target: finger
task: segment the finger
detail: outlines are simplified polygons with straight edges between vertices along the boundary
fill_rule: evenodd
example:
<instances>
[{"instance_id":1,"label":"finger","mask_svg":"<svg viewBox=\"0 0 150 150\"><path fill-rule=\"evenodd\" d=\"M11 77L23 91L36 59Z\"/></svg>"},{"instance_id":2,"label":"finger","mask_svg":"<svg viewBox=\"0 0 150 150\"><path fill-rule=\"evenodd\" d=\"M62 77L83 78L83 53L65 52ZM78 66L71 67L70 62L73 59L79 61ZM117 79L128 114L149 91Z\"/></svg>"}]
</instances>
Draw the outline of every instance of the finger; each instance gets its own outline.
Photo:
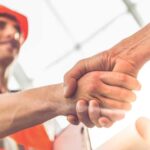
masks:
<instances>
[{"instance_id":1,"label":"finger","mask_svg":"<svg viewBox=\"0 0 150 150\"><path fill-rule=\"evenodd\" d=\"M77 115L80 122L84 123L87 127L93 127L94 125L90 120L88 113L88 105L87 101L81 100L80 99L77 103L76 108Z\"/></svg>"},{"instance_id":2,"label":"finger","mask_svg":"<svg viewBox=\"0 0 150 150\"><path fill-rule=\"evenodd\" d=\"M119 58L117 58L115 62L114 69L113 67L113 72L118 72L125 73L134 77L136 77L140 68L139 68L138 64L134 65L130 62L126 60Z\"/></svg>"},{"instance_id":3,"label":"finger","mask_svg":"<svg viewBox=\"0 0 150 150\"><path fill-rule=\"evenodd\" d=\"M118 121L124 118L125 116L125 111L117 109L111 109L101 108L101 116L109 118L110 120L114 122L114 121Z\"/></svg>"},{"instance_id":4,"label":"finger","mask_svg":"<svg viewBox=\"0 0 150 150\"><path fill-rule=\"evenodd\" d=\"M88 110L89 117L92 123L98 127L101 127L98 121L98 120L100 116L100 107L99 102L98 102L95 100L90 100L89 103L89 112Z\"/></svg>"},{"instance_id":5,"label":"finger","mask_svg":"<svg viewBox=\"0 0 150 150\"><path fill-rule=\"evenodd\" d=\"M76 90L77 86L77 82L76 79L69 77L65 79L64 88L64 97L66 97L67 98L72 96Z\"/></svg>"},{"instance_id":6,"label":"finger","mask_svg":"<svg viewBox=\"0 0 150 150\"><path fill-rule=\"evenodd\" d=\"M105 117L100 117L98 121L101 126L104 127L108 128L112 126L114 122L109 119Z\"/></svg>"},{"instance_id":7,"label":"finger","mask_svg":"<svg viewBox=\"0 0 150 150\"><path fill-rule=\"evenodd\" d=\"M140 90L141 86L139 82L133 77L123 73L115 72L104 72L100 75L100 79L106 84L113 86L117 86L129 89L130 90Z\"/></svg>"},{"instance_id":8,"label":"finger","mask_svg":"<svg viewBox=\"0 0 150 150\"><path fill-rule=\"evenodd\" d=\"M98 127L109 127L116 121L123 119L125 115L125 111L120 110L116 110L108 109L100 108L99 102L95 100L90 100L89 105L89 117L93 124L94 124ZM102 120L100 123L99 119L102 118Z\"/></svg>"},{"instance_id":9,"label":"finger","mask_svg":"<svg viewBox=\"0 0 150 150\"><path fill-rule=\"evenodd\" d=\"M101 116L103 116L98 119L99 124L103 127L106 127L107 128L112 126L115 122L120 120L124 118L125 116L125 111L120 110L108 109L101 108Z\"/></svg>"},{"instance_id":10,"label":"finger","mask_svg":"<svg viewBox=\"0 0 150 150\"><path fill-rule=\"evenodd\" d=\"M135 93L134 93L130 90L119 87L112 86L101 83L100 82L99 88L97 88L95 92L98 96L98 94L108 98L120 101L121 100L127 102L131 102L136 100L136 96Z\"/></svg>"},{"instance_id":11,"label":"finger","mask_svg":"<svg viewBox=\"0 0 150 150\"><path fill-rule=\"evenodd\" d=\"M64 79L64 95L66 98L72 96L76 90L77 86L77 81L80 77L86 73L86 67L85 67L86 65L84 64L84 60L79 61L70 71L69 71L65 74Z\"/></svg>"},{"instance_id":12,"label":"finger","mask_svg":"<svg viewBox=\"0 0 150 150\"><path fill-rule=\"evenodd\" d=\"M116 109L127 110L125 111L131 110L131 106L132 107L131 103L126 102L122 101L118 101L104 97L100 96L101 97L97 97L100 101L101 107L106 108Z\"/></svg>"},{"instance_id":13,"label":"finger","mask_svg":"<svg viewBox=\"0 0 150 150\"><path fill-rule=\"evenodd\" d=\"M79 120L78 120L77 116L73 115L69 115L68 114L67 119L70 123L74 125L78 125L79 124Z\"/></svg>"}]
</instances>

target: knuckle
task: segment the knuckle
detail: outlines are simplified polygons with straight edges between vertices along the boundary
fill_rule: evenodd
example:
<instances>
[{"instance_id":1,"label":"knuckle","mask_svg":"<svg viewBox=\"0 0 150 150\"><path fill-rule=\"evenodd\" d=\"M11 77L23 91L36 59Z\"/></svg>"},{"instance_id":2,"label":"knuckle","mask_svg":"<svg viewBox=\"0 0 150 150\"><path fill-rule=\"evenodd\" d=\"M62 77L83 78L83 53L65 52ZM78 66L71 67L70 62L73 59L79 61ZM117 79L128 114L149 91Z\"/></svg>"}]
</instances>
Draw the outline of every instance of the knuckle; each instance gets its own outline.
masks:
<instances>
[{"instance_id":1,"label":"knuckle","mask_svg":"<svg viewBox=\"0 0 150 150\"><path fill-rule=\"evenodd\" d=\"M109 105L109 108L115 108L113 109L118 108L120 107L118 104L118 103L111 101L110 102L108 105Z\"/></svg>"},{"instance_id":2,"label":"knuckle","mask_svg":"<svg viewBox=\"0 0 150 150\"><path fill-rule=\"evenodd\" d=\"M119 103L118 106L120 109L126 109L127 105L126 103Z\"/></svg>"},{"instance_id":3,"label":"knuckle","mask_svg":"<svg viewBox=\"0 0 150 150\"><path fill-rule=\"evenodd\" d=\"M111 102L110 104L111 108L116 109L124 109L124 108L126 104L122 102Z\"/></svg>"},{"instance_id":4,"label":"knuckle","mask_svg":"<svg viewBox=\"0 0 150 150\"><path fill-rule=\"evenodd\" d=\"M105 92L106 95L104 96L108 96L112 94L113 92L112 88L104 87L106 88L103 88Z\"/></svg>"},{"instance_id":5,"label":"knuckle","mask_svg":"<svg viewBox=\"0 0 150 150\"><path fill-rule=\"evenodd\" d=\"M121 100L122 98L125 99L128 97L129 93L124 90L120 90L119 93Z\"/></svg>"},{"instance_id":6,"label":"knuckle","mask_svg":"<svg viewBox=\"0 0 150 150\"><path fill-rule=\"evenodd\" d=\"M124 99L128 102L132 102L136 100L136 94L130 91L128 91L128 94L127 92L125 98L127 99Z\"/></svg>"},{"instance_id":7,"label":"knuckle","mask_svg":"<svg viewBox=\"0 0 150 150\"><path fill-rule=\"evenodd\" d=\"M133 95L131 91L125 89L121 89L119 92L120 97L119 95L120 99L121 99L125 101L131 101L132 98L133 100Z\"/></svg>"},{"instance_id":8,"label":"knuckle","mask_svg":"<svg viewBox=\"0 0 150 150\"><path fill-rule=\"evenodd\" d=\"M129 110L131 109L131 104L126 102L115 102L112 100L111 100L106 103L105 101L105 107L107 108L116 109ZM110 114L113 116L111 117L116 117L116 114L112 114L114 113Z\"/></svg>"},{"instance_id":9,"label":"knuckle","mask_svg":"<svg viewBox=\"0 0 150 150\"><path fill-rule=\"evenodd\" d=\"M106 98L100 97L98 103L99 101L99 106L102 107L106 107L107 106L106 102L108 102L104 99Z\"/></svg>"},{"instance_id":10,"label":"knuckle","mask_svg":"<svg viewBox=\"0 0 150 150\"><path fill-rule=\"evenodd\" d=\"M88 79L89 77L92 81L93 79L92 83L94 81L96 77L97 77L95 72L91 72L89 73L88 74Z\"/></svg>"},{"instance_id":11,"label":"knuckle","mask_svg":"<svg viewBox=\"0 0 150 150\"><path fill-rule=\"evenodd\" d=\"M101 78L101 72L95 71L93 72L91 72L92 79L93 78L99 78L97 79Z\"/></svg>"},{"instance_id":12,"label":"knuckle","mask_svg":"<svg viewBox=\"0 0 150 150\"><path fill-rule=\"evenodd\" d=\"M127 103L120 103L120 107L119 105L120 109L127 110L127 111L131 109L131 104Z\"/></svg>"},{"instance_id":13,"label":"knuckle","mask_svg":"<svg viewBox=\"0 0 150 150\"><path fill-rule=\"evenodd\" d=\"M126 104L124 103L120 103L118 104L117 105L117 109L125 109L126 108Z\"/></svg>"},{"instance_id":14,"label":"knuckle","mask_svg":"<svg viewBox=\"0 0 150 150\"><path fill-rule=\"evenodd\" d=\"M99 87L100 92L103 92L105 89L105 85L102 83L104 82L98 81L98 83L96 79L95 84L97 87L98 89Z\"/></svg>"},{"instance_id":15,"label":"knuckle","mask_svg":"<svg viewBox=\"0 0 150 150\"><path fill-rule=\"evenodd\" d=\"M118 78L122 83L127 82L127 76L124 74L120 74L119 73Z\"/></svg>"},{"instance_id":16,"label":"knuckle","mask_svg":"<svg viewBox=\"0 0 150 150\"><path fill-rule=\"evenodd\" d=\"M99 79L103 80L109 77L111 77L106 73L104 72L106 71L100 71L99 74Z\"/></svg>"},{"instance_id":17,"label":"knuckle","mask_svg":"<svg viewBox=\"0 0 150 150\"><path fill-rule=\"evenodd\" d=\"M75 65L75 67L81 66L86 64L86 59L82 59L78 61Z\"/></svg>"},{"instance_id":18,"label":"knuckle","mask_svg":"<svg viewBox=\"0 0 150 150\"><path fill-rule=\"evenodd\" d=\"M101 106L104 108L116 108L116 105L112 100L108 99L101 99Z\"/></svg>"},{"instance_id":19,"label":"knuckle","mask_svg":"<svg viewBox=\"0 0 150 150\"><path fill-rule=\"evenodd\" d=\"M89 72L88 74L87 72L87 77L89 81L93 84L97 84L98 78L97 79L97 74L94 72ZM86 76L86 75L85 74L85 76Z\"/></svg>"}]
</instances>

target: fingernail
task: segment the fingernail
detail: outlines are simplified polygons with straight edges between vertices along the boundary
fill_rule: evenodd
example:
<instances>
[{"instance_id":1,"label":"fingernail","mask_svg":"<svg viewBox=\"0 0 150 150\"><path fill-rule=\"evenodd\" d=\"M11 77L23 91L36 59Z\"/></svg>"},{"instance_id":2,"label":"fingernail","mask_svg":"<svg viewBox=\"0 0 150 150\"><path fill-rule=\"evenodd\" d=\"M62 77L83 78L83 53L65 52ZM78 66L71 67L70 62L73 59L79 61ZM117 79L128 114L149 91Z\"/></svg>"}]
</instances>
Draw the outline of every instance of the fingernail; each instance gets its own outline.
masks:
<instances>
[{"instance_id":1,"label":"fingernail","mask_svg":"<svg viewBox=\"0 0 150 150\"><path fill-rule=\"evenodd\" d=\"M107 124L103 123L101 123L102 128L103 127L106 127Z\"/></svg>"},{"instance_id":2,"label":"fingernail","mask_svg":"<svg viewBox=\"0 0 150 150\"><path fill-rule=\"evenodd\" d=\"M104 127L108 124L107 123L99 121L99 124L102 126L100 127Z\"/></svg>"}]
</instances>

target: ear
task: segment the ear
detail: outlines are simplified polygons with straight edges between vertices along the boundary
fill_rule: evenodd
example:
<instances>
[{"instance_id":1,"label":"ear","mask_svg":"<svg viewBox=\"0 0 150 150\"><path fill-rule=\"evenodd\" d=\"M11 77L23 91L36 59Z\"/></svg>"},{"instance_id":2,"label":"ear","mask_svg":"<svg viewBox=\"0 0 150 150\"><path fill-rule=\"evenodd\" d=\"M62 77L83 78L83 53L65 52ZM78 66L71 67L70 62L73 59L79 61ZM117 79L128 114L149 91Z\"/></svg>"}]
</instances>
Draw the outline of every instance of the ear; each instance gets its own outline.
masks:
<instances>
[{"instance_id":1,"label":"ear","mask_svg":"<svg viewBox=\"0 0 150 150\"><path fill-rule=\"evenodd\" d=\"M19 40L21 46L23 44L25 40L22 34L21 33Z\"/></svg>"}]
</instances>

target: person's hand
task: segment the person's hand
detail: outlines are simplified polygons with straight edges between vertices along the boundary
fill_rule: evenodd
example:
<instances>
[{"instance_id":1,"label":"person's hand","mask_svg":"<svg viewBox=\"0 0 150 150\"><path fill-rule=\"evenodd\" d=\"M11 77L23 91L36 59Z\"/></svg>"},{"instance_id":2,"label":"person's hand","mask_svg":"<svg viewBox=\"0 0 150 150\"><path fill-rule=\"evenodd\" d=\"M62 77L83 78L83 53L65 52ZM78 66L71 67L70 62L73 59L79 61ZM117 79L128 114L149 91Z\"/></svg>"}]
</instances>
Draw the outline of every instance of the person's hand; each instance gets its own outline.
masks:
<instances>
[{"instance_id":1,"label":"person's hand","mask_svg":"<svg viewBox=\"0 0 150 150\"><path fill-rule=\"evenodd\" d=\"M107 121L105 118L105 125L107 122L107 126L109 126L114 122L123 118L124 114L123 111L117 110L119 109L126 110L130 110L131 106L131 102L133 102L136 98L135 94L130 90L134 87L138 87L139 85L138 81L134 78L128 75L122 74L124 73L110 72L103 72L97 71L89 73L88 73L79 79L78 83L78 87L76 92L74 96L71 98L73 102L77 102L79 99L80 101L77 105L77 117L78 115L80 121L84 123L86 126L91 127L94 125L101 127L101 124L99 124L98 119L101 115L107 117ZM103 108L110 108L108 109L100 109L100 105ZM88 102L91 100L89 107L88 111ZM88 122L87 119L92 121Z\"/></svg>"},{"instance_id":2,"label":"person's hand","mask_svg":"<svg viewBox=\"0 0 150 150\"><path fill-rule=\"evenodd\" d=\"M132 76L136 77L139 70L144 64L144 63L150 59L150 31L150 24L149 24L131 36L123 40L119 43L110 49L91 57L81 60L70 70L65 74L64 79L64 83L65 87L64 94L65 97L69 97L73 95L75 93L77 86L77 80L85 74L92 71L116 71L128 74Z\"/></svg>"},{"instance_id":3,"label":"person's hand","mask_svg":"<svg viewBox=\"0 0 150 150\"><path fill-rule=\"evenodd\" d=\"M81 61L71 70L66 74L65 79L65 84L69 86L68 87L66 95L67 97L73 94L71 92L76 90L76 84L78 79L89 71L90 72L94 70L98 70L119 72L123 72L128 74L134 77L136 77L137 73L139 69L138 66L136 69L136 65L133 65L128 59L127 61L121 58L115 58L115 56L111 56L110 53L112 52L108 51L107 51L100 54L87 59L85 59ZM79 123L78 119L79 118L83 118L84 114L84 112L82 113L81 114L82 110L78 110L83 108L81 107L76 110L81 112L76 114L78 114L78 118L77 117L72 115L68 115L68 121L73 124L77 124ZM86 117L86 121L83 123L87 125L90 124L91 120L90 121L89 117ZM139 89L139 86L135 87L136 86L131 84L131 90L134 90ZM112 121L111 123L106 119L108 118L102 118L100 122L109 122L109 124L112 124ZM78 106L79 106L80 102L77 103L79 103ZM84 70L83 72L81 71ZM77 77L79 78L76 78Z\"/></svg>"},{"instance_id":4,"label":"person's hand","mask_svg":"<svg viewBox=\"0 0 150 150\"><path fill-rule=\"evenodd\" d=\"M126 39L122 41L111 49L101 53L94 56L80 61L69 71L65 74L64 81L65 88L64 95L67 97L69 97L75 93L77 86L77 82L79 78L88 72L100 70L103 71L114 71L121 72L125 73L134 77L136 77L139 70L143 65L146 61L150 59L150 37L149 39L150 31L150 25L148 24L147 26L133 35ZM68 116L68 120L74 124L78 124L78 119L73 116ZM133 90L136 89L136 87L133 87Z\"/></svg>"},{"instance_id":5,"label":"person's hand","mask_svg":"<svg viewBox=\"0 0 150 150\"><path fill-rule=\"evenodd\" d=\"M136 125L135 123L137 131L142 139L149 145L149 149L150 147L150 119L145 117L141 117L136 120Z\"/></svg>"},{"instance_id":6,"label":"person's hand","mask_svg":"<svg viewBox=\"0 0 150 150\"><path fill-rule=\"evenodd\" d=\"M90 127L90 128L95 126L100 127L109 127L113 125L114 123L115 122L120 120L124 118L125 116L125 111L118 109L102 108L101 106L96 99L95 100L91 100L90 99L89 104L84 100L80 100L77 104L76 110L77 114L79 120L88 127ZM77 121L75 123L79 121L77 119Z\"/></svg>"}]
</instances>

